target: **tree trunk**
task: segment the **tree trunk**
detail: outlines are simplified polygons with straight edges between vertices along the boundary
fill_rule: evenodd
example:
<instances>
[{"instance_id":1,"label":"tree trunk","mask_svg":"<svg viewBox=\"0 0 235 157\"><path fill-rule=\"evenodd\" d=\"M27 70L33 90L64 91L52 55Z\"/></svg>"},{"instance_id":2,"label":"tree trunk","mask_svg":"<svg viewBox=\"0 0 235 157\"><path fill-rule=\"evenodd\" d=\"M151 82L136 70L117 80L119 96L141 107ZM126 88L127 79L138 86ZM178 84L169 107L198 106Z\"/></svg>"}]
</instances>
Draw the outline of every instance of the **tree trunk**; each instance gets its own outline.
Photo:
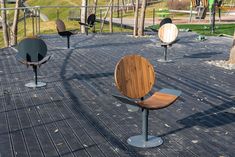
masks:
<instances>
[{"instance_id":1,"label":"tree trunk","mask_svg":"<svg viewBox=\"0 0 235 157\"><path fill-rule=\"evenodd\" d=\"M110 11L110 18L109 23L110 33L113 33L113 0L111 0L111 4L110 8L111 6Z\"/></svg>"},{"instance_id":2,"label":"tree trunk","mask_svg":"<svg viewBox=\"0 0 235 157\"><path fill-rule=\"evenodd\" d=\"M139 8L138 10L139 4L139 0L136 0L135 8L134 19L134 25L133 36L137 36L138 34L138 14Z\"/></svg>"},{"instance_id":3,"label":"tree trunk","mask_svg":"<svg viewBox=\"0 0 235 157\"><path fill-rule=\"evenodd\" d=\"M144 34L144 26L145 18L146 4L147 0L142 0L141 14L140 17L141 15L140 20L140 24L138 32L138 36L143 36Z\"/></svg>"},{"instance_id":4,"label":"tree trunk","mask_svg":"<svg viewBox=\"0 0 235 157\"><path fill-rule=\"evenodd\" d=\"M98 0L94 0L94 6L93 13L96 14L96 12Z\"/></svg>"},{"instance_id":5,"label":"tree trunk","mask_svg":"<svg viewBox=\"0 0 235 157\"><path fill-rule=\"evenodd\" d=\"M86 23L87 15L87 0L82 0L81 11L81 21L82 23ZM81 33L85 33L86 32L85 28L86 29L84 25L81 25Z\"/></svg>"},{"instance_id":6,"label":"tree trunk","mask_svg":"<svg viewBox=\"0 0 235 157\"><path fill-rule=\"evenodd\" d=\"M133 7L134 12L135 10L135 5L134 0L131 0L131 3Z\"/></svg>"},{"instance_id":7,"label":"tree trunk","mask_svg":"<svg viewBox=\"0 0 235 157\"><path fill-rule=\"evenodd\" d=\"M6 10L2 10L1 12L2 20L2 25L3 35L5 47L8 47L9 45L9 36L7 26L7 21ZM1 0L1 7L2 9L6 8L6 1L5 0Z\"/></svg>"},{"instance_id":8,"label":"tree trunk","mask_svg":"<svg viewBox=\"0 0 235 157\"><path fill-rule=\"evenodd\" d=\"M111 4L111 0L110 1L108 5L107 4L107 9L101 24L101 31L100 29L101 33L103 31L104 23L106 19L109 12L109 11Z\"/></svg>"},{"instance_id":9,"label":"tree trunk","mask_svg":"<svg viewBox=\"0 0 235 157\"><path fill-rule=\"evenodd\" d=\"M15 8L16 8L14 15L13 23L12 28L11 43L12 41L11 45L16 45L17 43L18 28L19 13L19 9L17 9L20 5L20 1L22 0L16 0Z\"/></svg>"},{"instance_id":10,"label":"tree trunk","mask_svg":"<svg viewBox=\"0 0 235 157\"><path fill-rule=\"evenodd\" d=\"M230 57L228 62L231 64L235 64L235 31L234 33L233 42L233 46L230 52Z\"/></svg>"}]
</instances>

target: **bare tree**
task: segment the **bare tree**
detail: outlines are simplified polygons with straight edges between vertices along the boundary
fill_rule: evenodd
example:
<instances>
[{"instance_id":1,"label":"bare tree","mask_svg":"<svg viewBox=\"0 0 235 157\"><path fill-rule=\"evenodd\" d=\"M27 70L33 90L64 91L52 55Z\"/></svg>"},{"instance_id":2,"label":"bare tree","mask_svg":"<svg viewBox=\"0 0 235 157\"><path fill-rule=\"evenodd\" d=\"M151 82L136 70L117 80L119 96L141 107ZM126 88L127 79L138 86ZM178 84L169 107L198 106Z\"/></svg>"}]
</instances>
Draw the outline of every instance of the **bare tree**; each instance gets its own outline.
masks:
<instances>
[{"instance_id":1,"label":"bare tree","mask_svg":"<svg viewBox=\"0 0 235 157\"><path fill-rule=\"evenodd\" d=\"M92 5L94 5L94 9L93 10L94 14L96 14L96 12L98 0L94 0L94 4Z\"/></svg>"},{"instance_id":2,"label":"bare tree","mask_svg":"<svg viewBox=\"0 0 235 157\"><path fill-rule=\"evenodd\" d=\"M111 6L110 11L110 17L109 24L110 32L113 33L113 0L111 0L111 4L110 8Z\"/></svg>"},{"instance_id":3,"label":"bare tree","mask_svg":"<svg viewBox=\"0 0 235 157\"><path fill-rule=\"evenodd\" d=\"M111 4L112 0L110 0L109 4L107 5L107 9L103 19L101 23L101 31L100 29L101 33L103 31L104 23L106 19L108 14L111 7Z\"/></svg>"},{"instance_id":4,"label":"bare tree","mask_svg":"<svg viewBox=\"0 0 235 157\"><path fill-rule=\"evenodd\" d=\"M9 45L9 36L7 26L7 21L6 10L3 9L6 8L6 1L4 0L0 0L1 2L1 9L2 9L1 13L2 19L2 23L3 35L5 47L8 47Z\"/></svg>"},{"instance_id":5,"label":"bare tree","mask_svg":"<svg viewBox=\"0 0 235 157\"><path fill-rule=\"evenodd\" d=\"M16 0L15 9L13 22L12 29L11 41L11 45L16 45L17 43L18 28L19 13L20 10L18 9L20 5L21 0Z\"/></svg>"},{"instance_id":6,"label":"bare tree","mask_svg":"<svg viewBox=\"0 0 235 157\"><path fill-rule=\"evenodd\" d=\"M82 0L81 11L81 21L82 23L86 23L87 15L87 0ZM85 25L81 25L81 33L85 33L86 32L85 28L86 30Z\"/></svg>"},{"instance_id":7,"label":"bare tree","mask_svg":"<svg viewBox=\"0 0 235 157\"><path fill-rule=\"evenodd\" d=\"M147 0L142 0L141 14L140 17L141 15L140 19L140 23L138 31L138 36L143 36L144 34L144 28L145 18L146 6Z\"/></svg>"},{"instance_id":8,"label":"bare tree","mask_svg":"<svg viewBox=\"0 0 235 157\"><path fill-rule=\"evenodd\" d=\"M235 30L234 32L233 43L232 48L230 52L230 57L228 62L231 64L235 64Z\"/></svg>"},{"instance_id":9,"label":"bare tree","mask_svg":"<svg viewBox=\"0 0 235 157\"><path fill-rule=\"evenodd\" d=\"M138 34L138 14L139 8L138 10L139 4L139 0L136 0L135 8L134 19L134 25L133 36L137 36Z\"/></svg>"}]
</instances>

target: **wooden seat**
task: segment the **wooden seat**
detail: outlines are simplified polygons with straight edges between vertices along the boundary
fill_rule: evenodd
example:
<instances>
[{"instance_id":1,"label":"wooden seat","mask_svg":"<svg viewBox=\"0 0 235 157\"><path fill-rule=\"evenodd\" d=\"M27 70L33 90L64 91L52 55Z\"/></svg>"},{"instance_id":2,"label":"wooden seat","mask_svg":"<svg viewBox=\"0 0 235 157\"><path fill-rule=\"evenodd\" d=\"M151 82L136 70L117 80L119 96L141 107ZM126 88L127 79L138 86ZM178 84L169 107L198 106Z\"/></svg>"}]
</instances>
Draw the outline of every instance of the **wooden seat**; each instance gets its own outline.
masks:
<instances>
[{"instance_id":1,"label":"wooden seat","mask_svg":"<svg viewBox=\"0 0 235 157\"><path fill-rule=\"evenodd\" d=\"M144 100L144 98L151 90L155 82L155 73L153 67L148 60L138 55L129 55L122 58L117 64L115 70L115 81L117 89L125 96L129 98L114 95L114 97L120 101L127 104L127 105L132 107L128 107L128 111L138 111L138 108L142 109L143 125L143 134L131 137L127 141L130 145L138 147L153 147L161 145L163 142L161 138L148 135L148 118L149 110L153 110L160 109L164 108L174 103L177 99L180 96L181 92L177 90L167 89L163 89L158 92L156 92L148 98Z\"/></svg>"},{"instance_id":2,"label":"wooden seat","mask_svg":"<svg viewBox=\"0 0 235 157\"><path fill-rule=\"evenodd\" d=\"M66 27L64 23L61 19L57 19L56 22L56 28L57 30L59 35L63 37L67 37L67 47L69 50L70 46L70 36L73 35L77 34L77 30L66 30Z\"/></svg>"},{"instance_id":3,"label":"wooden seat","mask_svg":"<svg viewBox=\"0 0 235 157\"><path fill-rule=\"evenodd\" d=\"M166 107L172 104L177 98L177 96L175 95L168 94L159 92L155 92L152 96L142 101L138 102L138 103L141 107L153 110L154 109L161 109Z\"/></svg>"},{"instance_id":4,"label":"wooden seat","mask_svg":"<svg viewBox=\"0 0 235 157\"><path fill-rule=\"evenodd\" d=\"M42 39L38 38L26 38L22 40L21 40L17 46L17 52L16 59L20 62L27 65L28 66L32 66L33 69L35 74L35 82L33 82L25 84L26 87L32 87L32 88L45 86L46 84L47 83L39 82L37 80L37 68L48 61L51 57L52 56L46 56L47 52L47 47L45 43Z\"/></svg>"}]
</instances>

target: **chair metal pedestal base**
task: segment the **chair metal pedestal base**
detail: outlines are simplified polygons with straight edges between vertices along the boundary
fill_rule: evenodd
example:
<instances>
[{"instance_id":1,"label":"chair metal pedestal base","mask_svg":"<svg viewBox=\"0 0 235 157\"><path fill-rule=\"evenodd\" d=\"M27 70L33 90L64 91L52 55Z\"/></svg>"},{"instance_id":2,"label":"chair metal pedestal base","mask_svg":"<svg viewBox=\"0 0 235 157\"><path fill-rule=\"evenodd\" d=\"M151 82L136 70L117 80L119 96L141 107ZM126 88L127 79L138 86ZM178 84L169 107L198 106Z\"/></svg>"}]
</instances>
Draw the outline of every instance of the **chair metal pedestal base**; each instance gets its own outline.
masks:
<instances>
[{"instance_id":1,"label":"chair metal pedestal base","mask_svg":"<svg viewBox=\"0 0 235 157\"><path fill-rule=\"evenodd\" d=\"M65 47L55 47L55 49L68 50L74 50L76 48L74 47L69 47L71 48Z\"/></svg>"},{"instance_id":2,"label":"chair metal pedestal base","mask_svg":"<svg viewBox=\"0 0 235 157\"><path fill-rule=\"evenodd\" d=\"M171 45L163 44L160 46L164 47L164 59L160 59L157 61L162 62L166 62L164 63L172 62L172 60L168 60L167 57L168 50L167 52L167 50L168 46L172 46Z\"/></svg>"},{"instance_id":3,"label":"chair metal pedestal base","mask_svg":"<svg viewBox=\"0 0 235 157\"><path fill-rule=\"evenodd\" d=\"M46 86L46 83L42 82L37 82L37 84L34 83L36 82L32 82L25 84L26 87L33 88L43 87Z\"/></svg>"},{"instance_id":4,"label":"chair metal pedestal base","mask_svg":"<svg viewBox=\"0 0 235 157\"><path fill-rule=\"evenodd\" d=\"M159 59L156 61L166 63L174 62L172 60L168 60L167 58L167 60L163 59Z\"/></svg>"},{"instance_id":5,"label":"chair metal pedestal base","mask_svg":"<svg viewBox=\"0 0 235 157\"><path fill-rule=\"evenodd\" d=\"M162 138L161 137L157 137L148 135L148 122L149 110L144 108L142 108L142 135L133 136L127 139L129 140L127 140L128 144L129 144L136 147L145 148L149 148L158 146L162 144L163 142ZM143 98L140 99L143 100Z\"/></svg>"},{"instance_id":6,"label":"chair metal pedestal base","mask_svg":"<svg viewBox=\"0 0 235 157\"><path fill-rule=\"evenodd\" d=\"M163 145L163 141L161 137L157 137L148 135L148 139L146 142L145 140L143 136L144 135L136 135L138 136L133 136L127 139L129 140L127 140L128 144L129 144L136 147L144 148L148 148L160 146L162 143Z\"/></svg>"}]
</instances>

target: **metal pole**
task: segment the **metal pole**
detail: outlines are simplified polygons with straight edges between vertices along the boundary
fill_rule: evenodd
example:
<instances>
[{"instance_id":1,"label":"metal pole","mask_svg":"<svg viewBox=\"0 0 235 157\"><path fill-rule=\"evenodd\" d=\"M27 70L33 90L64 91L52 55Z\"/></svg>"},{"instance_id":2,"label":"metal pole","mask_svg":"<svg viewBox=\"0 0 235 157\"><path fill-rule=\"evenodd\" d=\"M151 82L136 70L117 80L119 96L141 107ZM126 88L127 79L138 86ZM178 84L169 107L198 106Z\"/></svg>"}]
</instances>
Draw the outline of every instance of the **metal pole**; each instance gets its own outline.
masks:
<instances>
[{"instance_id":1,"label":"metal pole","mask_svg":"<svg viewBox=\"0 0 235 157\"><path fill-rule=\"evenodd\" d=\"M211 32L213 34L215 30L215 3L213 4L212 13L212 19Z\"/></svg>"},{"instance_id":2,"label":"metal pole","mask_svg":"<svg viewBox=\"0 0 235 157\"><path fill-rule=\"evenodd\" d=\"M24 8L24 37L26 37L26 10Z\"/></svg>"},{"instance_id":3,"label":"metal pole","mask_svg":"<svg viewBox=\"0 0 235 157\"><path fill-rule=\"evenodd\" d=\"M121 31L122 33L123 23L123 10L121 10Z\"/></svg>"},{"instance_id":4,"label":"metal pole","mask_svg":"<svg viewBox=\"0 0 235 157\"><path fill-rule=\"evenodd\" d=\"M35 65L33 65L33 69L35 74L35 84L36 86L38 82L37 81L37 66Z\"/></svg>"},{"instance_id":5,"label":"metal pole","mask_svg":"<svg viewBox=\"0 0 235 157\"><path fill-rule=\"evenodd\" d=\"M148 122L149 110L147 109L142 109L142 136L143 134L144 141L148 141Z\"/></svg>"},{"instance_id":6,"label":"metal pole","mask_svg":"<svg viewBox=\"0 0 235 157\"><path fill-rule=\"evenodd\" d=\"M39 14L38 21L38 29L40 35L40 10L41 8L39 6L38 13Z\"/></svg>"},{"instance_id":7,"label":"metal pole","mask_svg":"<svg viewBox=\"0 0 235 157\"><path fill-rule=\"evenodd\" d=\"M192 11L193 5L192 7L192 3L191 1L190 10L190 17L189 21L192 22Z\"/></svg>"},{"instance_id":8,"label":"metal pole","mask_svg":"<svg viewBox=\"0 0 235 157\"><path fill-rule=\"evenodd\" d=\"M7 10L7 29L9 37L9 45L10 47L12 43L11 40L11 34L10 21L9 23L10 18L10 14L9 11L11 10Z\"/></svg>"},{"instance_id":9,"label":"metal pole","mask_svg":"<svg viewBox=\"0 0 235 157\"><path fill-rule=\"evenodd\" d=\"M164 58L166 62L167 60L167 45L164 45Z\"/></svg>"},{"instance_id":10,"label":"metal pole","mask_svg":"<svg viewBox=\"0 0 235 157\"><path fill-rule=\"evenodd\" d=\"M67 47L69 50L70 46L70 36L67 36Z\"/></svg>"},{"instance_id":11,"label":"metal pole","mask_svg":"<svg viewBox=\"0 0 235 157\"><path fill-rule=\"evenodd\" d=\"M153 25L155 25L155 7L153 10Z\"/></svg>"},{"instance_id":12,"label":"metal pole","mask_svg":"<svg viewBox=\"0 0 235 157\"><path fill-rule=\"evenodd\" d=\"M110 33L113 33L113 0L112 1L112 3L110 7L110 24L109 22Z\"/></svg>"},{"instance_id":13,"label":"metal pole","mask_svg":"<svg viewBox=\"0 0 235 157\"><path fill-rule=\"evenodd\" d=\"M57 8L57 19L59 19L59 8Z\"/></svg>"},{"instance_id":14,"label":"metal pole","mask_svg":"<svg viewBox=\"0 0 235 157\"><path fill-rule=\"evenodd\" d=\"M100 7L100 33L102 33L102 27L101 29L102 23L102 9Z\"/></svg>"},{"instance_id":15,"label":"metal pole","mask_svg":"<svg viewBox=\"0 0 235 157\"><path fill-rule=\"evenodd\" d=\"M218 11L219 13L219 22L221 22L221 7L220 6Z\"/></svg>"},{"instance_id":16,"label":"metal pole","mask_svg":"<svg viewBox=\"0 0 235 157\"><path fill-rule=\"evenodd\" d=\"M35 35L34 24L34 15L33 14L31 15L32 19L32 24L33 36Z\"/></svg>"},{"instance_id":17,"label":"metal pole","mask_svg":"<svg viewBox=\"0 0 235 157\"><path fill-rule=\"evenodd\" d=\"M37 18L38 14L37 10L39 9L35 8L35 23L36 35L38 31L37 24L38 26L38 22Z\"/></svg>"}]
</instances>

